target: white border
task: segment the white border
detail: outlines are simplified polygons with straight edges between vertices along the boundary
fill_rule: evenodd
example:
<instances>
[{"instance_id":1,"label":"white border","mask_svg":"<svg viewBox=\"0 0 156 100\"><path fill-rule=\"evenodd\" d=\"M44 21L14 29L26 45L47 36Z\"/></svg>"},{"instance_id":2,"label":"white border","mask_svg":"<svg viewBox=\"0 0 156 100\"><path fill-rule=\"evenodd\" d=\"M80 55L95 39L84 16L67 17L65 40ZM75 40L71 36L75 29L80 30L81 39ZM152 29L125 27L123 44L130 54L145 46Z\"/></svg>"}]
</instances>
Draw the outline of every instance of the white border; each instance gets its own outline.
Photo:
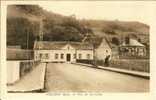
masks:
<instances>
[{"instance_id":1,"label":"white border","mask_svg":"<svg viewBox=\"0 0 156 100\"><path fill-rule=\"evenodd\" d=\"M0 96L4 99L11 100L18 100L36 99L41 100L62 99L67 99L71 100L73 99L78 100L83 98L84 99L88 99L93 100L97 99L116 100L118 99L123 100L154 100L154 99L156 100L156 97L154 97L154 93L156 95L155 85L156 83L156 60L156 49L155 45L156 41L156 2L154 1L147 2L145 1L125 1L127 2L121 1L80 1L1 1L1 35L0 33L1 38L0 47L1 45L0 52L0 59L1 57L0 64L0 86L1 92ZM150 86L151 92L149 93L103 93L103 96L71 96L49 96L44 93L40 94L41 93L32 93L34 94L28 93L7 93L6 90L6 84L5 86L6 80L6 60L5 62L6 56L6 19L5 21L6 15L6 6L12 4L44 4L51 3L55 3L57 2L64 3L68 2L72 3L81 2L85 3L90 2L97 2L116 3L128 3L137 4L150 5L149 11L151 12L150 15L151 19L150 24L151 29L150 30L150 35L151 57L150 61L151 73L151 77Z\"/></svg>"}]
</instances>

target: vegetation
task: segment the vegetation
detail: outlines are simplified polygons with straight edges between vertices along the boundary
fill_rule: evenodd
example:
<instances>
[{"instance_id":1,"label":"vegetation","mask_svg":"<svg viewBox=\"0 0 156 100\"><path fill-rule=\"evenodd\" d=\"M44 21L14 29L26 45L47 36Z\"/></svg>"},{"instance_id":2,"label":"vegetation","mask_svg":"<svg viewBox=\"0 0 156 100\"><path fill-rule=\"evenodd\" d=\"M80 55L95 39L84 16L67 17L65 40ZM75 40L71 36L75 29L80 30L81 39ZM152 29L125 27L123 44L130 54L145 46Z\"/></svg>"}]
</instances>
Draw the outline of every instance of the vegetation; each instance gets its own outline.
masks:
<instances>
[{"instance_id":1,"label":"vegetation","mask_svg":"<svg viewBox=\"0 0 156 100\"><path fill-rule=\"evenodd\" d=\"M24 49L31 49L33 48L33 44L35 40L39 40L39 36L40 24L42 18L43 20L43 40L46 41L82 41L86 35L92 37L98 37L100 38L104 36L107 38L109 42L116 45L116 46L119 45L122 36L127 36L130 34L136 37L136 38L140 38L145 43L149 42L149 26L145 24L138 22L131 22L115 21L95 20L79 20L74 16L65 16L51 12L49 12L36 5L9 5L7 15L8 13L7 20L7 44L10 45L20 45ZM95 38L90 41L94 41Z\"/></svg>"},{"instance_id":2,"label":"vegetation","mask_svg":"<svg viewBox=\"0 0 156 100\"><path fill-rule=\"evenodd\" d=\"M120 43L119 39L117 37L113 37L112 40L112 44L119 45Z\"/></svg>"},{"instance_id":3,"label":"vegetation","mask_svg":"<svg viewBox=\"0 0 156 100\"><path fill-rule=\"evenodd\" d=\"M39 40L39 36L40 24L42 18L43 20L43 40L46 41L81 41L86 33L91 32L91 29L87 28L78 21L75 17L71 16L68 17L55 14L48 12L39 7L40 6L32 5L11 5L11 6L10 10L8 6L8 10L7 27L7 44L10 45L21 45L23 49L27 49L25 48L31 49L33 48L33 44L35 40ZM19 16L17 14L15 15L10 15L10 14L14 8L14 10L17 10L13 12L18 12ZM11 8L11 12L10 11Z\"/></svg>"}]
</instances>

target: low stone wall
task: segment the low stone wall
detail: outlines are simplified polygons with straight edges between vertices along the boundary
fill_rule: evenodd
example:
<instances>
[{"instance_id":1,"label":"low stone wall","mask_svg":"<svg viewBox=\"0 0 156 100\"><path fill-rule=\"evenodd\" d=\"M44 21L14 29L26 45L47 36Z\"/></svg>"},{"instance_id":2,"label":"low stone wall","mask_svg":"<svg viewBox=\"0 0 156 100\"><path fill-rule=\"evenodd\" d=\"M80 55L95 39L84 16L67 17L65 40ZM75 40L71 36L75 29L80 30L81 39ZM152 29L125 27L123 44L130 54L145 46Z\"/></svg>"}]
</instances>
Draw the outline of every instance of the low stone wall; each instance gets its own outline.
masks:
<instances>
[{"instance_id":1,"label":"low stone wall","mask_svg":"<svg viewBox=\"0 0 156 100\"><path fill-rule=\"evenodd\" d=\"M39 64L39 62L35 62L32 60L27 60L23 61L19 60L10 60L12 61L7 61L7 84L9 85L10 83L10 85L15 83L17 81L23 76L28 73L35 67Z\"/></svg>"},{"instance_id":2,"label":"low stone wall","mask_svg":"<svg viewBox=\"0 0 156 100\"><path fill-rule=\"evenodd\" d=\"M20 77L21 77L28 73L29 72L40 63L38 62L34 62L33 60L31 61L21 61L20 64Z\"/></svg>"}]
</instances>

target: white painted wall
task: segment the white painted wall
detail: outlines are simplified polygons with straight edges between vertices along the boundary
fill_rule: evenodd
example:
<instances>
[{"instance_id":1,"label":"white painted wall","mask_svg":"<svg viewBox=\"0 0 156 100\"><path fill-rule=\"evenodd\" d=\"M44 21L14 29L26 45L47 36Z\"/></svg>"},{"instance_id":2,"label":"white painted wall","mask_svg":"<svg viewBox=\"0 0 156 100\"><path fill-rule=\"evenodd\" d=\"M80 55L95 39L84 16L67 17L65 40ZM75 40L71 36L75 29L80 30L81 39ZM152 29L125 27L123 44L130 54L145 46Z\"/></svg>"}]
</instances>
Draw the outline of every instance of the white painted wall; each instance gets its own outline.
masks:
<instances>
[{"instance_id":1,"label":"white painted wall","mask_svg":"<svg viewBox=\"0 0 156 100\"><path fill-rule=\"evenodd\" d=\"M34 50L34 59L37 60L41 60L41 62L67 62L67 54L70 54L70 62L76 62L76 59L79 59L79 54L83 55L82 56L81 60L82 59L88 59L87 56L87 54L90 54L90 60L94 59L93 58L93 50L77 50L73 47L70 45L68 44L66 45L62 48L58 50ZM44 58L40 59L40 54L44 54L42 55L48 54L49 56L49 58ZM55 54L58 54L58 59L55 58ZM61 58L61 54L65 54L64 55L63 59ZM74 58L74 54L76 54L76 58Z\"/></svg>"},{"instance_id":2,"label":"white painted wall","mask_svg":"<svg viewBox=\"0 0 156 100\"><path fill-rule=\"evenodd\" d=\"M58 61L62 62L66 62L66 58L67 54L70 54L71 56L71 62L75 62L77 60L75 59L74 58L75 50L35 50L34 52L35 60L40 60L40 56L39 58L40 53L45 54L47 53L49 56L49 58L47 59L43 59L40 61L45 62L57 62ZM55 54L58 54L58 59L55 59ZM64 55L63 59L61 59L61 54L65 54Z\"/></svg>"},{"instance_id":3,"label":"white painted wall","mask_svg":"<svg viewBox=\"0 0 156 100\"><path fill-rule=\"evenodd\" d=\"M106 57L106 56L110 55L111 57L112 53L111 48L110 48L105 39L103 39L102 43L100 45L95 51L96 59L100 60L104 60Z\"/></svg>"},{"instance_id":4,"label":"white painted wall","mask_svg":"<svg viewBox=\"0 0 156 100\"><path fill-rule=\"evenodd\" d=\"M40 53L44 54L48 54L49 56L49 58L47 59L41 59L42 62L59 62L57 61L62 62L66 62L67 60L67 54L70 54L71 56L71 62L75 62L77 60L74 58L74 54L76 54L76 58L78 59L80 53L82 56L81 60L82 59L88 59L87 56L87 54L90 54L90 59L93 59L93 50L80 50L68 49L70 50L65 49L63 50L35 50L34 53L34 57L35 55L34 59L36 60L40 60L40 55L39 57ZM58 59L55 59L55 54L58 54ZM64 54L64 58L62 60L61 58L61 54Z\"/></svg>"},{"instance_id":5,"label":"white painted wall","mask_svg":"<svg viewBox=\"0 0 156 100\"><path fill-rule=\"evenodd\" d=\"M20 61L7 61L7 84L12 84L18 80L19 80L20 76Z\"/></svg>"},{"instance_id":6,"label":"white painted wall","mask_svg":"<svg viewBox=\"0 0 156 100\"><path fill-rule=\"evenodd\" d=\"M82 59L94 60L93 59L93 50L78 50L76 51L77 59L79 59L79 54L83 55L82 56L81 60ZM90 59L87 58L87 54L90 54Z\"/></svg>"}]
</instances>

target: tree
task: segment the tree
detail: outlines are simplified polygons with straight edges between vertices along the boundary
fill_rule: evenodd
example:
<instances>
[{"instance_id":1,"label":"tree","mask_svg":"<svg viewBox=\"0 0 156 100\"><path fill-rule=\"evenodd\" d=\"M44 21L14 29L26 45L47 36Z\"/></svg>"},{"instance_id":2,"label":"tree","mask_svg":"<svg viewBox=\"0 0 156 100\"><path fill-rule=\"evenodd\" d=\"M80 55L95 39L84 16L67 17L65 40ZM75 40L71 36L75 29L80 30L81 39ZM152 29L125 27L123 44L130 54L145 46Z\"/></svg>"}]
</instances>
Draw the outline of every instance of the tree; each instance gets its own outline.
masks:
<instances>
[{"instance_id":1,"label":"tree","mask_svg":"<svg viewBox=\"0 0 156 100\"><path fill-rule=\"evenodd\" d=\"M117 37L113 37L112 39L112 43L116 45L119 45L120 43L119 39Z\"/></svg>"},{"instance_id":2,"label":"tree","mask_svg":"<svg viewBox=\"0 0 156 100\"><path fill-rule=\"evenodd\" d=\"M24 18L8 18L7 21L7 45L19 45L24 49L28 49L26 48L32 49L33 47L33 43L35 38L34 34L37 34L34 32L38 32L34 30L34 28L35 26L31 23L30 22L28 19ZM29 41L26 40L30 39L29 40Z\"/></svg>"}]
</instances>

